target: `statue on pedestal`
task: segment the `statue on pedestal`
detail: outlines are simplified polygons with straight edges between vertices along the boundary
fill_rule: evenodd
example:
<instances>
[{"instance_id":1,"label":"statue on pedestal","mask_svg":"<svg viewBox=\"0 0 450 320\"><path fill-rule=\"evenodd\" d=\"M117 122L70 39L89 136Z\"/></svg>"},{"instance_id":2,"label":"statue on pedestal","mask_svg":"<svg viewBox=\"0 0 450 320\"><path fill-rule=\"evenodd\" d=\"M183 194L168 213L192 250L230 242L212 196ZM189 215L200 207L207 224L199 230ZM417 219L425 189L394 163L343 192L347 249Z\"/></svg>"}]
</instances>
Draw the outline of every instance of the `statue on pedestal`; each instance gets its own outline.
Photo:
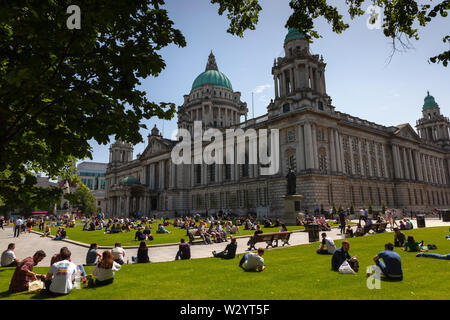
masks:
<instances>
[{"instance_id":1,"label":"statue on pedestal","mask_svg":"<svg viewBox=\"0 0 450 320\"><path fill-rule=\"evenodd\" d=\"M286 174L287 184L287 195L292 195L296 194L296 175L293 169L289 167L289 171L287 175Z\"/></svg>"}]
</instances>

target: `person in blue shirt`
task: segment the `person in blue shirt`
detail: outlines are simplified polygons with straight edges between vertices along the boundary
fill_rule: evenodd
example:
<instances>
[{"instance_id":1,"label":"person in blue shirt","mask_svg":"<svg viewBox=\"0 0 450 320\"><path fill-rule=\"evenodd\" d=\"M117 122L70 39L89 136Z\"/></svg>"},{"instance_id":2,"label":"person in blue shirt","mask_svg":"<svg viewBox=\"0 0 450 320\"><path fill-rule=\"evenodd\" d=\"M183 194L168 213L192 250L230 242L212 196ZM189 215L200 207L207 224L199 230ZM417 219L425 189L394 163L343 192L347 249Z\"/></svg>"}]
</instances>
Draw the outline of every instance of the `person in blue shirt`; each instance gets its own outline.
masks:
<instances>
[{"instance_id":1,"label":"person in blue shirt","mask_svg":"<svg viewBox=\"0 0 450 320\"><path fill-rule=\"evenodd\" d=\"M400 255L393 251L394 247L392 243L385 243L385 250L379 253L373 259L376 264L381 270L385 277L391 280L403 280L403 272L401 264L401 259ZM384 263L380 260L384 260Z\"/></svg>"}]
</instances>

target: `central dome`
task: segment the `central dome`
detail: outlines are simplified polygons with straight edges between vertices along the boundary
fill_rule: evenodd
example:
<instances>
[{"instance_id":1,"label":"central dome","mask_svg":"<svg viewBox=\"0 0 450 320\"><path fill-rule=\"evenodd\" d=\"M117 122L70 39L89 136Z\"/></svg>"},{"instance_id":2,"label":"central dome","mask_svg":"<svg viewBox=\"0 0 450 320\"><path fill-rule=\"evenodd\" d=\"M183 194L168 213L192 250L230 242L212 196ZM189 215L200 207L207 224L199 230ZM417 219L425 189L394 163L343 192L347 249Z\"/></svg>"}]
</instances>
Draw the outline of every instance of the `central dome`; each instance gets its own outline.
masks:
<instances>
[{"instance_id":1,"label":"central dome","mask_svg":"<svg viewBox=\"0 0 450 320\"><path fill-rule=\"evenodd\" d=\"M213 86L226 88L232 91L233 91L231 83L227 76L225 75L221 72L217 70L207 70L199 75L194 81L192 87L191 91L195 90L202 87L206 84L212 84Z\"/></svg>"}]
</instances>

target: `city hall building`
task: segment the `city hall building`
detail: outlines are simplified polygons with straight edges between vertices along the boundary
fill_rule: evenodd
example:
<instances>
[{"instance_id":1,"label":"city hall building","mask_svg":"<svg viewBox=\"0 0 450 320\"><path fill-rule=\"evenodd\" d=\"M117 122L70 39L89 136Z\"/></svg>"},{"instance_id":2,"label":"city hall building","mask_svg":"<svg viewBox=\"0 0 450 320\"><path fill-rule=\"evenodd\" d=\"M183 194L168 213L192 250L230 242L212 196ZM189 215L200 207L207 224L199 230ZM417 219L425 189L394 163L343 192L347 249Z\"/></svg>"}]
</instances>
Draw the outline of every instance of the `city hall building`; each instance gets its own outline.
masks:
<instances>
[{"instance_id":1,"label":"city hall building","mask_svg":"<svg viewBox=\"0 0 450 320\"><path fill-rule=\"evenodd\" d=\"M133 160L133 146L118 140L110 148L110 158L106 174L106 213L110 216L126 216L139 212L145 215L179 215L187 213L214 213L224 208L236 214L255 213L274 216L283 214L286 189L286 175L290 167L296 172L297 193L303 195L300 209L312 211L318 205L327 208L333 205L347 207L353 204L356 208L366 206L371 202L374 208L380 208L383 201L388 207L420 211L448 207L450 199L449 177L450 167L450 148L449 119L440 114L440 108L429 92L424 101L421 118L416 123L417 132L408 124L387 127L335 110L326 91L325 70L326 64L321 56L311 54L308 41L296 29L289 29L284 41L285 56L276 59L272 68L274 83L274 98L267 107L267 114L247 120L247 104L241 101L240 92L234 90L229 80L218 68L213 53L209 56L205 71L194 80L190 93L184 96L184 103L178 110L178 127L193 132L194 121L202 121L203 130L214 128L222 129L279 129L279 171L272 175L261 175L261 165L241 164L174 164L171 160L171 151L178 142L162 137L156 126L151 131L145 151Z\"/></svg>"}]
</instances>

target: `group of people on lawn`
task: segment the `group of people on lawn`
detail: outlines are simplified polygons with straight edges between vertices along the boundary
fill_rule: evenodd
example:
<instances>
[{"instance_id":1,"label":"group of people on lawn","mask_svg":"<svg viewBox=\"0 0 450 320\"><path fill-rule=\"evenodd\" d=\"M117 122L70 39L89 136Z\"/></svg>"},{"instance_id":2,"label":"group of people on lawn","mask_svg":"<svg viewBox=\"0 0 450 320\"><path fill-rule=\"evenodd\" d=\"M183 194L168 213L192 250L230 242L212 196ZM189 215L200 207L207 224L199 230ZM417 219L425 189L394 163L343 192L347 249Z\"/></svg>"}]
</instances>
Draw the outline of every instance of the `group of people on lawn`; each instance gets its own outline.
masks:
<instances>
[{"instance_id":1,"label":"group of people on lawn","mask_svg":"<svg viewBox=\"0 0 450 320\"><path fill-rule=\"evenodd\" d=\"M15 258L14 263L16 268L14 272L10 283L9 290L12 293L26 291L32 281L41 280L44 284L44 289L40 292L52 296L66 295L71 292L74 287L74 281L78 278L80 282L88 282L88 287L102 286L113 283L115 272L120 270L121 266L114 258L113 251L104 251L102 255L95 253L95 262L86 265L95 265L91 275L87 275L84 269L83 265L76 265L72 262L71 255L71 251L66 247L62 247L59 253L54 254L51 259L51 265L46 275L33 272L33 268L46 257L46 253L42 250L37 250L32 257L28 257L19 262ZM92 254L96 249L92 245L87 258L92 262ZM9 246L9 250L15 248ZM2 267L3 265L3 254L2 256ZM93 276L96 277L95 281ZM7 266L13 266L12 264Z\"/></svg>"},{"instance_id":2,"label":"group of people on lawn","mask_svg":"<svg viewBox=\"0 0 450 320\"><path fill-rule=\"evenodd\" d=\"M43 250L39 250L31 257L27 257L21 261L14 255L15 243L10 243L7 249L1 254L1 267L16 267L9 286L10 292L18 292L27 290L30 282L39 279L43 281L45 285L44 292L50 295L64 295L70 293L74 286L75 279L79 277L81 282L88 282L88 287L101 286L113 283L115 274L125 262L125 252L120 243L116 243L114 248L100 253L97 244L91 244L86 256L86 265L95 266L91 275L87 275L82 265L75 265L71 260L71 251L66 247L61 248L60 252L52 256L50 269L47 274L38 274L33 272L33 267L45 258L46 254ZM379 252L373 259L375 263L387 279L398 280L403 280L403 272L400 255L394 251L394 247L401 247L404 251L418 252L417 257L427 257L450 260L450 254L444 255L426 253L422 240L419 244L412 236L406 237L400 228L394 228L394 244L386 243L383 251ZM332 254L331 264L332 270L339 271L343 264L347 263L354 272L359 272L359 262L357 256L350 256L350 243L345 239L340 248L336 248L333 240L324 232L322 236L322 241L317 251L318 254ZM194 219L175 219L174 225L188 230L195 228L211 235L207 230L219 231L214 237L226 240L226 231L222 237L220 231L224 230L221 221L208 221L211 227L207 228L206 221L198 221L198 226ZM152 238L151 226L146 226L143 232L142 227L138 227L135 239L141 241L137 254L131 258L134 263L150 263L148 248L144 241ZM262 271L266 268L263 257L264 253L264 248L260 248L254 253L250 252L243 255L239 262L239 266L247 271ZM237 239L230 235L230 242L222 252L212 251L213 257L225 259L235 259L237 250ZM192 258L190 244L182 238L174 260L184 260ZM251 218L246 218L238 222L248 228L255 229L254 237L259 234L263 233L259 224ZM280 231L287 231L286 226L277 219L273 222L267 218L264 223L265 227L281 226ZM158 232L163 232L168 221L158 226ZM233 224L226 221L225 228L233 227ZM363 220L368 223L371 219Z\"/></svg>"}]
</instances>

